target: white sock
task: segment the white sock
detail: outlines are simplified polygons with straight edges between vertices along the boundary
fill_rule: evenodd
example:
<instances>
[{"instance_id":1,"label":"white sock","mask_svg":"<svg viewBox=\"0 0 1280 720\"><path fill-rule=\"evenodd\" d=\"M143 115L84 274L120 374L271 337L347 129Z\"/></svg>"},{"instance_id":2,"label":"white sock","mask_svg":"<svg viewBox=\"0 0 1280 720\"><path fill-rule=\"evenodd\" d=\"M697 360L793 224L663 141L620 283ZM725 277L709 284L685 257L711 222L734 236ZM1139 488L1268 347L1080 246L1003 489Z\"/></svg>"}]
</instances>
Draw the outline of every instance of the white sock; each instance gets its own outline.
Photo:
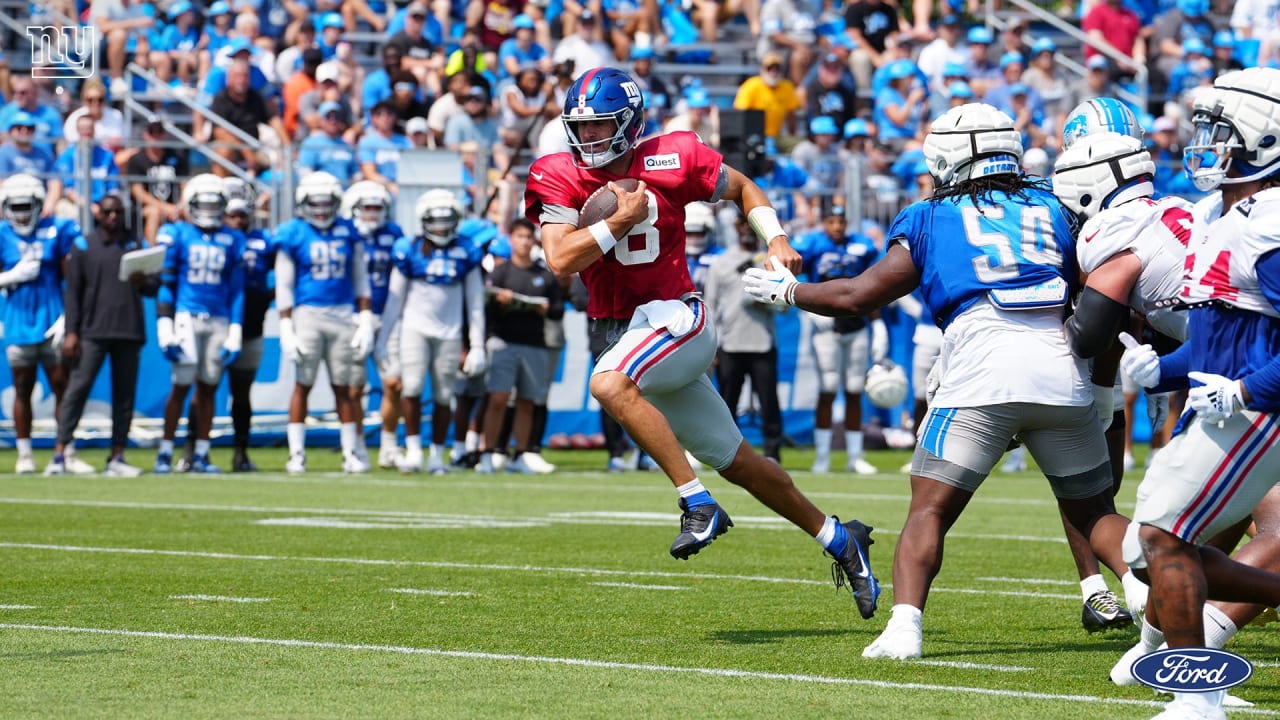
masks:
<instances>
[{"instance_id":1,"label":"white sock","mask_svg":"<svg viewBox=\"0 0 1280 720\"><path fill-rule=\"evenodd\" d=\"M390 450L395 449L397 444L397 435L395 431L390 432L383 430L381 434L380 444L382 449Z\"/></svg>"},{"instance_id":2,"label":"white sock","mask_svg":"<svg viewBox=\"0 0 1280 720\"><path fill-rule=\"evenodd\" d=\"M860 431L855 431L845 430L846 448L849 462L851 462L863 456L863 433Z\"/></svg>"},{"instance_id":3,"label":"white sock","mask_svg":"<svg viewBox=\"0 0 1280 720\"><path fill-rule=\"evenodd\" d=\"M838 522L833 516L827 516L824 523L823 527L815 537L815 539L825 550L830 544L834 538Z\"/></svg>"},{"instance_id":4,"label":"white sock","mask_svg":"<svg viewBox=\"0 0 1280 720\"><path fill-rule=\"evenodd\" d=\"M1144 617L1140 633L1140 639L1144 652L1149 653L1156 651L1164 642L1164 633L1160 630L1151 625L1149 621Z\"/></svg>"},{"instance_id":5,"label":"white sock","mask_svg":"<svg viewBox=\"0 0 1280 720\"><path fill-rule=\"evenodd\" d=\"M1101 574L1094 574L1080 581L1080 585L1083 598L1086 602L1094 593L1109 590Z\"/></svg>"},{"instance_id":6,"label":"white sock","mask_svg":"<svg viewBox=\"0 0 1280 720\"><path fill-rule=\"evenodd\" d=\"M676 488L681 498L687 498L701 492L706 492L699 478L695 478L691 482L681 485Z\"/></svg>"},{"instance_id":7,"label":"white sock","mask_svg":"<svg viewBox=\"0 0 1280 720\"><path fill-rule=\"evenodd\" d=\"M211 441L207 439L197 439L195 442L195 455L203 457L207 457L211 448Z\"/></svg>"},{"instance_id":8,"label":"white sock","mask_svg":"<svg viewBox=\"0 0 1280 720\"><path fill-rule=\"evenodd\" d=\"M159 446L159 453L172 455L174 448L174 441L170 439L161 439Z\"/></svg>"},{"instance_id":9,"label":"white sock","mask_svg":"<svg viewBox=\"0 0 1280 720\"><path fill-rule=\"evenodd\" d=\"M356 423L352 422L343 422L340 427L340 443L342 452L345 454L354 450L356 446L356 439L358 432Z\"/></svg>"},{"instance_id":10,"label":"white sock","mask_svg":"<svg viewBox=\"0 0 1280 720\"><path fill-rule=\"evenodd\" d=\"M295 423L291 422L286 427L287 439L290 455L299 455L305 453L305 442L306 428L305 423Z\"/></svg>"},{"instance_id":11,"label":"white sock","mask_svg":"<svg viewBox=\"0 0 1280 720\"><path fill-rule=\"evenodd\" d=\"M32 441L30 438L17 438L16 443L19 457L29 457L33 454ZM67 455L73 454L73 450L68 448L65 453Z\"/></svg>"},{"instance_id":12,"label":"white sock","mask_svg":"<svg viewBox=\"0 0 1280 720\"><path fill-rule=\"evenodd\" d=\"M355 446L358 453L363 455L367 454L367 447L365 434L362 427L357 422L356 444Z\"/></svg>"},{"instance_id":13,"label":"white sock","mask_svg":"<svg viewBox=\"0 0 1280 720\"><path fill-rule=\"evenodd\" d=\"M479 451L481 438L479 433L472 430L468 430L465 437L465 447L467 452Z\"/></svg>"},{"instance_id":14,"label":"white sock","mask_svg":"<svg viewBox=\"0 0 1280 720\"><path fill-rule=\"evenodd\" d=\"M413 455L420 456L422 452L421 435L411 435L406 437L406 449L408 454Z\"/></svg>"},{"instance_id":15,"label":"white sock","mask_svg":"<svg viewBox=\"0 0 1280 720\"><path fill-rule=\"evenodd\" d=\"M906 604L896 604L892 606L890 624L911 624L917 627L922 626L922 610L913 606Z\"/></svg>"},{"instance_id":16,"label":"white sock","mask_svg":"<svg viewBox=\"0 0 1280 720\"><path fill-rule=\"evenodd\" d=\"M1203 614L1205 633L1205 643L1207 647L1221 649L1238 631L1236 624L1224 613L1218 608L1210 604L1206 603L1204 607Z\"/></svg>"},{"instance_id":17,"label":"white sock","mask_svg":"<svg viewBox=\"0 0 1280 720\"><path fill-rule=\"evenodd\" d=\"M1121 577L1126 605L1131 612L1144 611L1149 593L1149 587L1134 575L1131 570Z\"/></svg>"},{"instance_id":18,"label":"white sock","mask_svg":"<svg viewBox=\"0 0 1280 720\"><path fill-rule=\"evenodd\" d=\"M828 458L830 455L832 440L832 430L828 428L824 429L814 429L815 454L817 458Z\"/></svg>"},{"instance_id":19,"label":"white sock","mask_svg":"<svg viewBox=\"0 0 1280 720\"><path fill-rule=\"evenodd\" d=\"M452 448L451 453L454 458L460 458L468 452L466 449L465 442L461 441L455 440Z\"/></svg>"},{"instance_id":20,"label":"white sock","mask_svg":"<svg viewBox=\"0 0 1280 720\"><path fill-rule=\"evenodd\" d=\"M443 446L439 444L433 443L429 447L429 457L433 459L440 459L443 454Z\"/></svg>"}]
</instances>

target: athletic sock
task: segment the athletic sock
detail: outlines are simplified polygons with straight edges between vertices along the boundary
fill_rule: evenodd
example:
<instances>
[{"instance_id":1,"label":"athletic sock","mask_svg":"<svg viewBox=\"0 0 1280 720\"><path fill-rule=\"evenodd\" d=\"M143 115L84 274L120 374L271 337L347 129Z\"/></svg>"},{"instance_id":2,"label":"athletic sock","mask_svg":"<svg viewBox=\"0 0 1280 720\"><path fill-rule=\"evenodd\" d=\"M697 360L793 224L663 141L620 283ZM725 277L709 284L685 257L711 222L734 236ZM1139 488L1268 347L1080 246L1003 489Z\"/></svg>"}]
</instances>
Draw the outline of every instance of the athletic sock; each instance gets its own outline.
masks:
<instances>
[{"instance_id":1,"label":"athletic sock","mask_svg":"<svg viewBox=\"0 0 1280 720\"><path fill-rule=\"evenodd\" d=\"M677 487L679 495L685 501L687 509L693 509L697 507L715 504L714 500L708 491L706 491L699 479L696 478L690 482Z\"/></svg>"},{"instance_id":2,"label":"athletic sock","mask_svg":"<svg viewBox=\"0 0 1280 720\"><path fill-rule=\"evenodd\" d=\"M814 429L815 459L829 459L832 441L832 430L828 428L824 429Z\"/></svg>"},{"instance_id":3,"label":"athletic sock","mask_svg":"<svg viewBox=\"0 0 1280 720\"><path fill-rule=\"evenodd\" d=\"M1086 601L1096 593L1108 590L1105 580L1101 574L1094 574L1080 581L1080 585L1083 599Z\"/></svg>"},{"instance_id":4,"label":"athletic sock","mask_svg":"<svg viewBox=\"0 0 1280 720\"><path fill-rule=\"evenodd\" d=\"M289 450L291 456L305 454L305 442L306 428L305 423L294 423L292 422L287 425L286 431Z\"/></svg>"},{"instance_id":5,"label":"athletic sock","mask_svg":"<svg viewBox=\"0 0 1280 720\"><path fill-rule=\"evenodd\" d=\"M815 538L823 548L834 556L839 556L846 550L849 539L846 528L834 517L828 516L825 520L823 527Z\"/></svg>"}]
</instances>

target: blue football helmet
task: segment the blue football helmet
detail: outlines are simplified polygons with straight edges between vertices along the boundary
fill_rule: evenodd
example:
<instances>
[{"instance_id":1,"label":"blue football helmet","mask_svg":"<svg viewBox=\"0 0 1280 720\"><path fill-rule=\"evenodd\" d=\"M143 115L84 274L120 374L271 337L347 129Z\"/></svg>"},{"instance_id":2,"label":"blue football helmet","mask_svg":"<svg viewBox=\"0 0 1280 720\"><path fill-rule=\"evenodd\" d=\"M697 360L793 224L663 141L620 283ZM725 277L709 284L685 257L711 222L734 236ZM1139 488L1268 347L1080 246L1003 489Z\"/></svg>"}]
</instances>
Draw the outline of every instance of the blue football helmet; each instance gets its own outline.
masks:
<instances>
[{"instance_id":1,"label":"blue football helmet","mask_svg":"<svg viewBox=\"0 0 1280 720\"><path fill-rule=\"evenodd\" d=\"M569 143L580 166L590 168L604 167L630 150L642 136L645 123L643 95L638 85L626 72L612 68L596 68L587 71L574 82L567 92L562 117ZM613 137L591 142L584 142L579 139L577 125L581 122L604 118L613 119L617 125Z\"/></svg>"},{"instance_id":2,"label":"blue football helmet","mask_svg":"<svg viewBox=\"0 0 1280 720\"><path fill-rule=\"evenodd\" d=\"M1128 106L1114 98L1100 97L1080 103L1068 115L1063 127L1063 150L1069 149L1074 142L1083 137L1103 132L1112 132L1143 140L1144 134L1138 118Z\"/></svg>"}]
</instances>

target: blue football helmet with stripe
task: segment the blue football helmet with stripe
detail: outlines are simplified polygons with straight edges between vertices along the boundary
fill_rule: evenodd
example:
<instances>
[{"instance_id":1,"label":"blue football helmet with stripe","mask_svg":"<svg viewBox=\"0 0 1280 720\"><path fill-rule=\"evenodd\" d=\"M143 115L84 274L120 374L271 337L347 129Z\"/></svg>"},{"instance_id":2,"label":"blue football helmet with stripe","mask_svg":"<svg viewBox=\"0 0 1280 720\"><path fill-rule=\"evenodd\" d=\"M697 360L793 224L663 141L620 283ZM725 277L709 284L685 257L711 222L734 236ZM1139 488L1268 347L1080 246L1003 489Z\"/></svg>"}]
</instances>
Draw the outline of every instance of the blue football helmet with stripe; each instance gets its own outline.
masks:
<instances>
[{"instance_id":1,"label":"blue football helmet with stripe","mask_svg":"<svg viewBox=\"0 0 1280 720\"><path fill-rule=\"evenodd\" d=\"M1132 137L1140 141L1144 140L1144 133L1136 114L1126 105L1115 98L1099 97L1080 103L1069 113L1063 127L1063 151L1067 150L1079 139L1086 136L1104 132L1112 132Z\"/></svg>"},{"instance_id":2,"label":"blue football helmet with stripe","mask_svg":"<svg viewBox=\"0 0 1280 720\"><path fill-rule=\"evenodd\" d=\"M625 72L612 68L594 68L583 73L567 91L564 103L562 118L575 159L580 166L590 168L604 167L629 151L642 136L645 123L643 95L637 83ZM611 118L617 125L612 137L585 143L579 138L578 123Z\"/></svg>"}]
</instances>

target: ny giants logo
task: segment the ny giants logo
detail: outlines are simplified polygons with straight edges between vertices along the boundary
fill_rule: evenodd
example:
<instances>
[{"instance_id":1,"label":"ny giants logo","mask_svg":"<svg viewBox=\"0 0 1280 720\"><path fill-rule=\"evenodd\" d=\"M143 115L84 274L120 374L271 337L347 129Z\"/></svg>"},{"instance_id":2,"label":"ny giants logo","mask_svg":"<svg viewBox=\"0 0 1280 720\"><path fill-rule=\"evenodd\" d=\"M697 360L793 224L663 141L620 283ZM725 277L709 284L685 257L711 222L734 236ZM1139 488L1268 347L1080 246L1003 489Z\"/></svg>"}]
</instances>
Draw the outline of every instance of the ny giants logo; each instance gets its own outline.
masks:
<instances>
[{"instance_id":1,"label":"ny giants logo","mask_svg":"<svg viewBox=\"0 0 1280 720\"><path fill-rule=\"evenodd\" d=\"M98 38L95 27L90 26L26 26L26 32L31 42L31 74L33 78L43 79L92 78L97 72Z\"/></svg>"},{"instance_id":2,"label":"ny giants logo","mask_svg":"<svg viewBox=\"0 0 1280 720\"><path fill-rule=\"evenodd\" d=\"M1139 658L1131 667L1131 672L1136 679L1153 688L1170 692L1186 692L1201 693L1227 689L1242 684L1253 675L1253 667L1248 661L1233 653L1210 648L1186 647L1158 651Z\"/></svg>"}]
</instances>

